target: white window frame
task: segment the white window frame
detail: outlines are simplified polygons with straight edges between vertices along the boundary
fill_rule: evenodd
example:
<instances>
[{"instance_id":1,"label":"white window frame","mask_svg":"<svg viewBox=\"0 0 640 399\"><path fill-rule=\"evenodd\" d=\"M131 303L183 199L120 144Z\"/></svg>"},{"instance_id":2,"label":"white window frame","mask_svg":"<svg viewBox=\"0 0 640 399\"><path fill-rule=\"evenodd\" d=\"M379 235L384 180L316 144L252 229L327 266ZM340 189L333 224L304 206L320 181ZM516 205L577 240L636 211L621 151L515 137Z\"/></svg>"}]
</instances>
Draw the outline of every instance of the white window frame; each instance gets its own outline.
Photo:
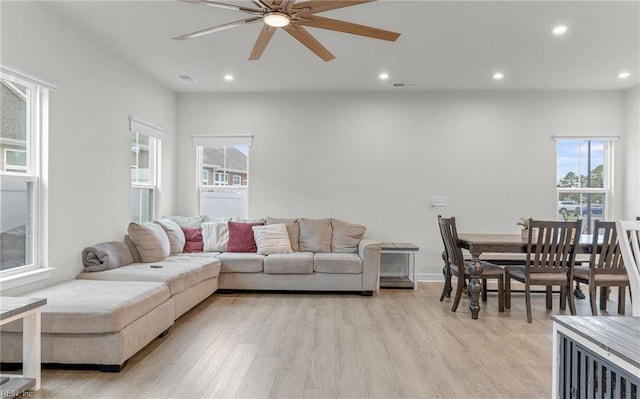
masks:
<instances>
[{"instance_id":1,"label":"white window frame","mask_svg":"<svg viewBox=\"0 0 640 399\"><path fill-rule=\"evenodd\" d=\"M603 165L603 188L587 188L577 187L573 188L557 187L558 176L556 176L556 200L554 209L557 209L557 204L562 194L578 194L582 195L591 194L602 194L604 198L603 211L602 216L603 220L611 220L614 205L613 196L613 180L614 158L614 143L620 136L599 136L595 137L587 136L553 136L555 141L563 140L564 141L605 141ZM578 218L583 218L581 211ZM558 155L556 152L556 163ZM585 172L590 173L590 171Z\"/></svg>"},{"instance_id":2,"label":"white window frame","mask_svg":"<svg viewBox=\"0 0 640 399\"><path fill-rule=\"evenodd\" d=\"M241 176L239 175L232 175L232 185L235 186L240 186L242 182Z\"/></svg>"},{"instance_id":3,"label":"white window frame","mask_svg":"<svg viewBox=\"0 0 640 399\"><path fill-rule=\"evenodd\" d=\"M136 182L131 179L131 201L133 201L133 195L134 189L150 191L152 202L148 221L152 221L156 216L159 205L160 186L161 176L161 157L162 139L166 130L134 117L130 117L130 140L134 134L149 136L149 177L148 182ZM134 208L132 207L130 211L132 220L136 222L140 222L147 221L141 219L135 220L134 215ZM140 211L143 205L139 203L138 210Z\"/></svg>"},{"instance_id":4,"label":"white window frame","mask_svg":"<svg viewBox=\"0 0 640 399\"><path fill-rule=\"evenodd\" d=\"M228 173L215 171L214 174L213 186L219 187L222 186L228 186Z\"/></svg>"},{"instance_id":5,"label":"white window frame","mask_svg":"<svg viewBox=\"0 0 640 399\"><path fill-rule=\"evenodd\" d=\"M10 152L27 154L28 159L28 155L26 150L6 148L4 150L4 172L8 172L25 173L28 171L27 165L23 166L21 165L9 164L7 160L8 158L8 153Z\"/></svg>"},{"instance_id":6,"label":"white window frame","mask_svg":"<svg viewBox=\"0 0 640 399\"><path fill-rule=\"evenodd\" d=\"M204 170L204 147L211 148L226 146L245 146L251 149L253 142L253 135L228 136L222 135L214 135L212 136L192 136L192 143L195 148L196 156L197 191L196 206L199 214L204 214L202 207L203 197L207 192L218 190L227 190L230 192L241 190L245 193L244 210L244 215L238 215L242 218L248 218L248 185L238 186L215 186L215 178L212 185L205 185L202 180L200 171ZM247 154L247 175L249 172L250 154Z\"/></svg>"},{"instance_id":7,"label":"white window frame","mask_svg":"<svg viewBox=\"0 0 640 399\"><path fill-rule=\"evenodd\" d=\"M208 185L209 173L209 171L205 169L202 169L202 185Z\"/></svg>"},{"instance_id":8,"label":"white window frame","mask_svg":"<svg viewBox=\"0 0 640 399\"><path fill-rule=\"evenodd\" d=\"M25 258L29 260L27 264L6 270L0 272L0 286L3 291L44 280L50 277L53 269L47 266L48 258L47 211L47 198L42 192L41 187L43 180L47 181L48 138L49 102L49 92L56 89L56 85L41 80L0 65L0 78L11 83L15 83L28 88L26 114L26 171L0 171L0 182L16 182L32 186L28 191L30 200L29 204L26 234L30 241L29 252L25 254Z\"/></svg>"}]
</instances>

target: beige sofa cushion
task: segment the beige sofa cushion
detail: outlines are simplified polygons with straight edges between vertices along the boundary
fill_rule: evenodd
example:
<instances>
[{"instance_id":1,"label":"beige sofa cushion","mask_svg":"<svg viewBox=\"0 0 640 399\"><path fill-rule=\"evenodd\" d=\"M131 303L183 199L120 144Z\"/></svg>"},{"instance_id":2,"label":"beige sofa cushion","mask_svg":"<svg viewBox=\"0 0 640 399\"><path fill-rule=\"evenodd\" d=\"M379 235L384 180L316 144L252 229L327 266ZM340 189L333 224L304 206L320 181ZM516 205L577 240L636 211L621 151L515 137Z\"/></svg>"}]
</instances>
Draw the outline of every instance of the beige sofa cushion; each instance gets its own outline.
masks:
<instances>
[{"instance_id":1,"label":"beige sofa cushion","mask_svg":"<svg viewBox=\"0 0 640 399\"><path fill-rule=\"evenodd\" d=\"M282 254L275 254L267 256L264 261L264 272L268 274L308 274L313 273L313 258L314 254L309 252L296 252L298 253Z\"/></svg>"},{"instance_id":2,"label":"beige sofa cushion","mask_svg":"<svg viewBox=\"0 0 640 399\"><path fill-rule=\"evenodd\" d=\"M219 260L215 258L184 256L180 255L170 257L158 262L134 264L102 272L92 273L81 273L77 279L100 280L129 281L148 281L161 282L168 285L171 295L174 295L194 286L207 279L216 278L220 272L221 265ZM151 268L150 265L162 265L162 268Z\"/></svg>"},{"instance_id":3,"label":"beige sofa cushion","mask_svg":"<svg viewBox=\"0 0 640 399\"><path fill-rule=\"evenodd\" d=\"M311 219L301 218L299 221L300 228L299 249L302 252L327 253L331 252L331 245L332 229L330 219Z\"/></svg>"},{"instance_id":4,"label":"beige sofa cushion","mask_svg":"<svg viewBox=\"0 0 640 399\"><path fill-rule=\"evenodd\" d=\"M215 257L222 262L221 272L227 272L252 273L262 272L265 255L253 253L232 253L224 252L226 253L221 253Z\"/></svg>"},{"instance_id":5,"label":"beige sofa cushion","mask_svg":"<svg viewBox=\"0 0 640 399\"><path fill-rule=\"evenodd\" d=\"M177 223L171 220L167 219L153 221L160 225L164 230L169 240L170 246L170 256L177 255L183 252L184 247L186 242L186 238L182 229Z\"/></svg>"},{"instance_id":6,"label":"beige sofa cushion","mask_svg":"<svg viewBox=\"0 0 640 399\"><path fill-rule=\"evenodd\" d=\"M346 253L318 253L314 255L314 263L313 270L318 273L343 274L361 274L363 271L363 264L362 260L358 254Z\"/></svg>"},{"instance_id":7,"label":"beige sofa cushion","mask_svg":"<svg viewBox=\"0 0 640 399\"><path fill-rule=\"evenodd\" d=\"M349 223L336 219L331 219L332 233L332 237L331 242L332 252L343 253L354 253L358 251L358 246L366 231L365 227L361 225Z\"/></svg>"},{"instance_id":8,"label":"beige sofa cushion","mask_svg":"<svg viewBox=\"0 0 640 399\"><path fill-rule=\"evenodd\" d=\"M170 244L169 239L163 228L159 225L154 223L140 223L130 222L127 229L129 237L136 247L142 262L151 262L160 261L166 258L170 252Z\"/></svg>"},{"instance_id":9,"label":"beige sofa cushion","mask_svg":"<svg viewBox=\"0 0 640 399\"><path fill-rule=\"evenodd\" d=\"M293 252L299 252L299 241L300 229L298 219L276 218L271 217L267 217L266 222L267 225L284 223L286 226L290 241L291 247Z\"/></svg>"},{"instance_id":10,"label":"beige sofa cushion","mask_svg":"<svg viewBox=\"0 0 640 399\"><path fill-rule=\"evenodd\" d=\"M28 293L29 298L47 298L47 304L42 307L41 326L43 333L61 333L76 334L117 332L170 299L169 290L165 284L154 282L97 281L83 280L71 280ZM4 331L21 331L22 323L18 322L1 327ZM103 272L85 273L88 274L100 274Z\"/></svg>"},{"instance_id":11,"label":"beige sofa cushion","mask_svg":"<svg viewBox=\"0 0 640 399\"><path fill-rule=\"evenodd\" d=\"M227 250L229 239L229 232L228 221L216 221L212 222L202 223L202 234L204 245L203 252L223 252Z\"/></svg>"},{"instance_id":12,"label":"beige sofa cushion","mask_svg":"<svg viewBox=\"0 0 640 399\"><path fill-rule=\"evenodd\" d=\"M271 224L273 225L255 226L252 227L257 248L257 253L268 255L269 254L280 254L293 252L291 246L287 229L285 224Z\"/></svg>"}]
</instances>

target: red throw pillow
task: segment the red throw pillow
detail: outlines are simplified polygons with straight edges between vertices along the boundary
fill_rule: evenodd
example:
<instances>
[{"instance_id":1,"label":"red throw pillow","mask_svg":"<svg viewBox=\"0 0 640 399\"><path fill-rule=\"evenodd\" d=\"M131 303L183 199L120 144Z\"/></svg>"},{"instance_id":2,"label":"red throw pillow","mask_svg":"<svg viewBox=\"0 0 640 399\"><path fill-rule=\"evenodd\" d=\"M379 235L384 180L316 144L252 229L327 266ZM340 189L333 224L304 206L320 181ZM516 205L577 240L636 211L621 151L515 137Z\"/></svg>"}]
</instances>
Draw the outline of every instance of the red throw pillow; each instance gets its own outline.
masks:
<instances>
[{"instance_id":1,"label":"red throw pillow","mask_svg":"<svg viewBox=\"0 0 640 399\"><path fill-rule=\"evenodd\" d=\"M204 245L202 235L202 227L188 228L182 227L184 234L186 239L183 251L184 253L188 253L203 252Z\"/></svg>"},{"instance_id":2,"label":"red throw pillow","mask_svg":"<svg viewBox=\"0 0 640 399\"><path fill-rule=\"evenodd\" d=\"M261 226L265 223L242 223L229 221L228 223L229 233L228 252L257 252L257 247L252 228L254 226Z\"/></svg>"}]
</instances>

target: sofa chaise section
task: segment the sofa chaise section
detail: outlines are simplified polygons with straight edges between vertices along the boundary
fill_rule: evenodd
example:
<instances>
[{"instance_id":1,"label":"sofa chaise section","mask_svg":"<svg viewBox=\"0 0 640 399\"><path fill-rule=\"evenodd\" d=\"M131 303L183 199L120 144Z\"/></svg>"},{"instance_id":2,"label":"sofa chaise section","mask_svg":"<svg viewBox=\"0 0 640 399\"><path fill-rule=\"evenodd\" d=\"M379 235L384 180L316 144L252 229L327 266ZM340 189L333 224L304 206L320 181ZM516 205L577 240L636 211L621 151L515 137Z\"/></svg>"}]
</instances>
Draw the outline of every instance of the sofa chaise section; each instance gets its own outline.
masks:
<instances>
[{"instance_id":1,"label":"sofa chaise section","mask_svg":"<svg viewBox=\"0 0 640 399\"><path fill-rule=\"evenodd\" d=\"M85 272L78 275L77 279L88 280L115 281L160 282L167 285L175 307L173 314L176 319L183 314L214 293L218 288L218 276L220 272L221 262L215 258L215 253L208 256L195 256L183 255L171 256L161 261L148 263L135 263L117 268L96 272Z\"/></svg>"},{"instance_id":2,"label":"sofa chaise section","mask_svg":"<svg viewBox=\"0 0 640 399\"><path fill-rule=\"evenodd\" d=\"M174 305L167 285L158 282L97 281L85 280L72 280L29 293L27 296L37 298L47 298L47 303L42 309L41 334L42 362L46 364L87 365L97 365L102 371L119 371L126 363L128 359L157 337L165 333L174 322ZM22 363L22 322L15 322L2 327L0 352L3 363Z\"/></svg>"}]
</instances>

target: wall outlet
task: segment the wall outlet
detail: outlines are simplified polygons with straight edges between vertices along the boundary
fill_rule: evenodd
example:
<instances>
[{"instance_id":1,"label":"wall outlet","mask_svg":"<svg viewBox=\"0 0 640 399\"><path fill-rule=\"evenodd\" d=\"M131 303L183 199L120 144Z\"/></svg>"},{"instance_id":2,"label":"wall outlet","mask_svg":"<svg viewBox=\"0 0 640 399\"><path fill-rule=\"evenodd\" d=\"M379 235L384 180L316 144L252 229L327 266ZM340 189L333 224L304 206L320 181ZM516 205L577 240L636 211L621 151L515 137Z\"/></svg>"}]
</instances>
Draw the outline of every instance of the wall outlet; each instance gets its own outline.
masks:
<instances>
[{"instance_id":1,"label":"wall outlet","mask_svg":"<svg viewBox=\"0 0 640 399\"><path fill-rule=\"evenodd\" d=\"M430 206L433 207L446 207L447 205L447 199L449 199L445 196L440 196L432 195L430 198Z\"/></svg>"}]
</instances>

